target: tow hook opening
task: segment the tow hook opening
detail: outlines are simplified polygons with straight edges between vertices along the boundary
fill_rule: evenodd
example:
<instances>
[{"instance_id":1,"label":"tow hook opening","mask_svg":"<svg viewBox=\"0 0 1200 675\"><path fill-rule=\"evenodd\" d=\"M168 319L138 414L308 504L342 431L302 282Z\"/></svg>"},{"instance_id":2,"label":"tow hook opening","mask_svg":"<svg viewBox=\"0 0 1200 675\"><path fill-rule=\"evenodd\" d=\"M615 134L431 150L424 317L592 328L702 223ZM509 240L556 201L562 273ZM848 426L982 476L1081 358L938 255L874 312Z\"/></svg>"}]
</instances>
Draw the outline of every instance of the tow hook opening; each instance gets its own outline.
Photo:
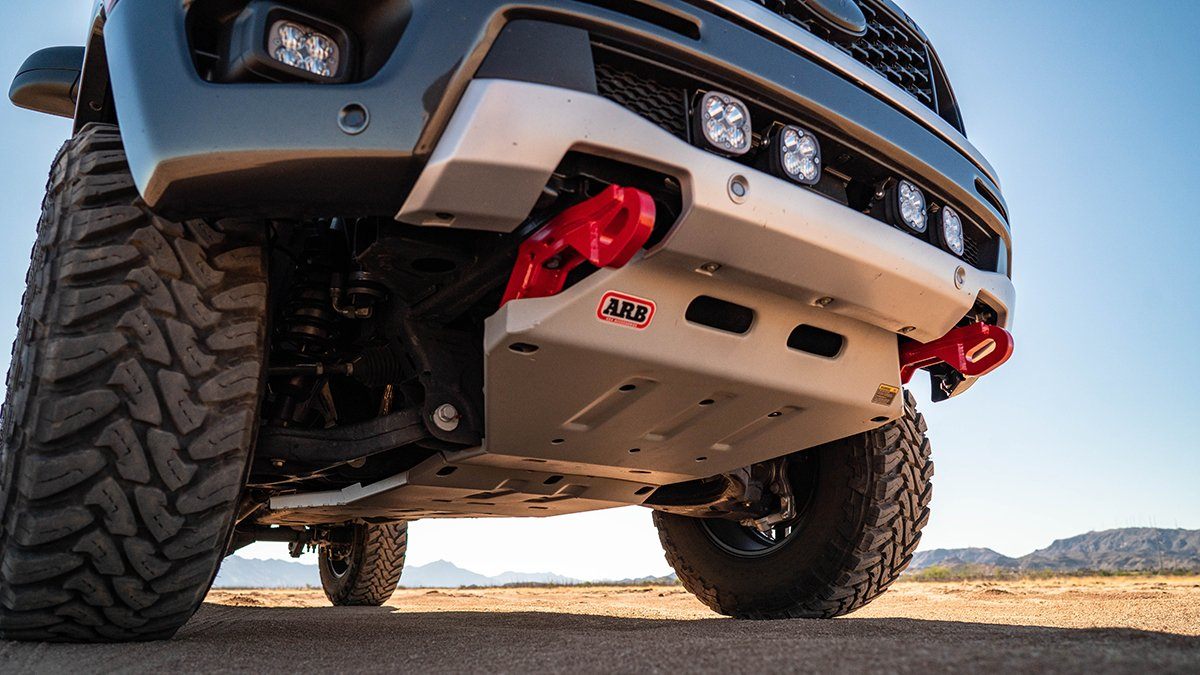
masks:
<instances>
[{"instance_id":1,"label":"tow hook opening","mask_svg":"<svg viewBox=\"0 0 1200 675\"><path fill-rule=\"evenodd\" d=\"M956 328L940 338L928 343L908 342L900 346L901 381L907 385L917 370L924 369L932 373L934 402L950 398L962 390L963 383L969 378L977 378L996 370L1012 356L1014 345L1012 335L1004 329L997 326L980 322Z\"/></svg>"}]
</instances>

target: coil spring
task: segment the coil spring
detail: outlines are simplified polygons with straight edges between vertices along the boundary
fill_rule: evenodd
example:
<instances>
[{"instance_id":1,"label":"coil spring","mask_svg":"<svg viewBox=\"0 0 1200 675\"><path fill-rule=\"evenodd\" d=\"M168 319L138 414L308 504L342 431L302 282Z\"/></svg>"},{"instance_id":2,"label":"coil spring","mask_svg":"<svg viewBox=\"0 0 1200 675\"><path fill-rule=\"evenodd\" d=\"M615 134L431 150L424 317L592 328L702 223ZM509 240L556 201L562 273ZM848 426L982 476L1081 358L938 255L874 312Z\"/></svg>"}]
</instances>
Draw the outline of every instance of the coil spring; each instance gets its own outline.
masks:
<instances>
[{"instance_id":1,"label":"coil spring","mask_svg":"<svg viewBox=\"0 0 1200 675\"><path fill-rule=\"evenodd\" d=\"M292 356L307 359L321 359L329 355L333 347L336 323L339 317L332 309L328 283L304 283L294 285L281 322L279 346L282 351Z\"/></svg>"}]
</instances>

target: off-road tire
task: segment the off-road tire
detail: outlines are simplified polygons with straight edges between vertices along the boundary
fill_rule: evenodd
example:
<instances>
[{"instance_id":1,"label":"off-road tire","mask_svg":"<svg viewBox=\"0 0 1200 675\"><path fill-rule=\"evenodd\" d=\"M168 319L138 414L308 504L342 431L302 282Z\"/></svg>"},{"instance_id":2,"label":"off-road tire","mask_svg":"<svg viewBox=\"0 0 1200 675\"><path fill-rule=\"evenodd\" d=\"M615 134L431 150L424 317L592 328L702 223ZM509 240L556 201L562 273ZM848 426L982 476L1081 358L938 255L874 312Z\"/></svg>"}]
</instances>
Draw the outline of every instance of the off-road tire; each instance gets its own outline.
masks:
<instances>
[{"instance_id":1,"label":"off-road tire","mask_svg":"<svg viewBox=\"0 0 1200 675\"><path fill-rule=\"evenodd\" d=\"M116 127L89 124L61 149L52 170L35 243L9 372L0 465L0 639L97 642L169 638L194 613L211 584L229 537L255 431L263 379L266 303L265 262L261 231L251 223L172 222L152 214L136 193Z\"/></svg>"},{"instance_id":2,"label":"off-road tire","mask_svg":"<svg viewBox=\"0 0 1200 675\"><path fill-rule=\"evenodd\" d=\"M319 556L319 570L323 588L330 602L336 606L381 606L394 594L404 567L407 542L407 522L382 524L353 524L353 540L348 558L337 563L333 560L328 549L322 547Z\"/></svg>"},{"instance_id":3,"label":"off-road tire","mask_svg":"<svg viewBox=\"0 0 1200 675\"><path fill-rule=\"evenodd\" d=\"M743 558L719 547L700 519L656 512L654 518L667 559L685 587L713 610L726 615L748 619L833 618L863 607L884 592L909 563L929 515L933 469L924 418L917 412L912 394L904 392L904 417L882 428L807 451L816 454L814 490L794 534L767 555Z\"/></svg>"}]
</instances>

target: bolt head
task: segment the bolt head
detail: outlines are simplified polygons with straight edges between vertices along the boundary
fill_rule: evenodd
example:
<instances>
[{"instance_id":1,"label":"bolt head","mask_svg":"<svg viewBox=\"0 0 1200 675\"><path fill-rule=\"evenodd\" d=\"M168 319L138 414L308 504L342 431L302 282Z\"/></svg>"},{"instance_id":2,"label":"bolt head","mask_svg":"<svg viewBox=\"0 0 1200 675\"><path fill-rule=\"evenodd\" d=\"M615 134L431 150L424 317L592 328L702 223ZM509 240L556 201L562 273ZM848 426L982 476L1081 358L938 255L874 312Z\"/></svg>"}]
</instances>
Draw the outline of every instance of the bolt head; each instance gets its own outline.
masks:
<instances>
[{"instance_id":1,"label":"bolt head","mask_svg":"<svg viewBox=\"0 0 1200 675\"><path fill-rule=\"evenodd\" d=\"M458 410L451 404L444 404L435 409L432 416L434 422L437 427L444 431L453 431L458 428L460 421L460 415Z\"/></svg>"}]
</instances>

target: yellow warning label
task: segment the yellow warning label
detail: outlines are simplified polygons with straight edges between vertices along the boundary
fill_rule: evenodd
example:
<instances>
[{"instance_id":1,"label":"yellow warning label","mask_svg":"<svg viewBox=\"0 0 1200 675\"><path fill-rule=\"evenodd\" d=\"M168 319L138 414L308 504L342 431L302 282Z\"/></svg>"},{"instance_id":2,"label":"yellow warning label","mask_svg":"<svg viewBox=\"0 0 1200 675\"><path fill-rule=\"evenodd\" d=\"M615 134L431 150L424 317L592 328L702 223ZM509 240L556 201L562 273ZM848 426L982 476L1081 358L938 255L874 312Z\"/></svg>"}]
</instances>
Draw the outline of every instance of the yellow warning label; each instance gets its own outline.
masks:
<instances>
[{"instance_id":1,"label":"yellow warning label","mask_svg":"<svg viewBox=\"0 0 1200 675\"><path fill-rule=\"evenodd\" d=\"M890 406L901 391L899 387L886 384L880 384L872 400L873 403L886 406Z\"/></svg>"}]
</instances>

